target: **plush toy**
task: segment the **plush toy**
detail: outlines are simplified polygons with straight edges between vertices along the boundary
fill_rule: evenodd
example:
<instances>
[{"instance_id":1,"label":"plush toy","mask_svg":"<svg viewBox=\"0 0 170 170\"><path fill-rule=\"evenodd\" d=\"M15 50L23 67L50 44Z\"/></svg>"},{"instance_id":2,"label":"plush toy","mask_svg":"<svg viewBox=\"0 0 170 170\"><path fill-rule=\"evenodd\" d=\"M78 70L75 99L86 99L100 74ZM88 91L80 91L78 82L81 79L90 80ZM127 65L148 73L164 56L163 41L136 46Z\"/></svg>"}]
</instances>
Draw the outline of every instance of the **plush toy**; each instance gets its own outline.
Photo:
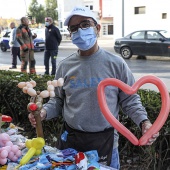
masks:
<instances>
[{"instance_id":1,"label":"plush toy","mask_svg":"<svg viewBox=\"0 0 170 170\"><path fill-rule=\"evenodd\" d=\"M17 161L20 156L22 155L21 151L17 145L13 145L13 144L10 140L10 139L9 135L5 133L1 133L0 136L0 164L2 165L6 164L8 158L9 159L12 161Z\"/></svg>"}]
</instances>

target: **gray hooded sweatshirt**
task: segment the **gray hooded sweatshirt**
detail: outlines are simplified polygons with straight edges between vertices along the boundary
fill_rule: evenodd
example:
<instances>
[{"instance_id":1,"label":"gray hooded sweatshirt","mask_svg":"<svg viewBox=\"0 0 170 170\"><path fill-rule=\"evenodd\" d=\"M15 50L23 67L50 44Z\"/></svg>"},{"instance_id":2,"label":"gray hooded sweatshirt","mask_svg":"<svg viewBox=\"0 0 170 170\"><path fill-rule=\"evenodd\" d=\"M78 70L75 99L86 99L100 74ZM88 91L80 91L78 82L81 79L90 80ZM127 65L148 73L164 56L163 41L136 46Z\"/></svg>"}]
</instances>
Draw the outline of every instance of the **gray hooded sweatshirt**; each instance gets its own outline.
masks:
<instances>
[{"instance_id":1,"label":"gray hooded sweatshirt","mask_svg":"<svg viewBox=\"0 0 170 170\"><path fill-rule=\"evenodd\" d=\"M124 60L120 57L112 54L100 48L99 47L98 51L90 56L80 56L78 52L74 53L60 62L57 69L55 79L64 78L64 83L63 87L58 87L55 89L56 97L49 100L49 102L44 105L44 109L47 111L47 115L46 120L62 115L64 119L70 127L79 130L89 132L99 132L111 127L110 123L107 121L101 112L98 101L97 94L97 89L99 82L107 78L114 78L118 79L127 84L131 86L133 85L135 81L131 71ZM147 114L145 108L142 106L139 95L135 94L131 95L127 95L117 87L111 86L107 86L105 89L106 100L109 108L112 113L117 119L119 118L118 114L120 109L135 122L138 126L142 120L147 119ZM115 129L114 144L113 148L118 147L118 135Z\"/></svg>"}]
</instances>

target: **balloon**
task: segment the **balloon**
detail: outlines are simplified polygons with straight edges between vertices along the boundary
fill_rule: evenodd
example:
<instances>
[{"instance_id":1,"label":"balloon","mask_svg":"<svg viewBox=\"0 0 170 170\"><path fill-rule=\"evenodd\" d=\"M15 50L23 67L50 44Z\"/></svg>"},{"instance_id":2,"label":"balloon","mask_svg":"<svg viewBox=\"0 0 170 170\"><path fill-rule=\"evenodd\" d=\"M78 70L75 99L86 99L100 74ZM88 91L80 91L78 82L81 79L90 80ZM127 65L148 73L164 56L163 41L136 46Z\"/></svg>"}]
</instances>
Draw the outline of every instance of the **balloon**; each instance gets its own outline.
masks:
<instances>
[{"instance_id":1,"label":"balloon","mask_svg":"<svg viewBox=\"0 0 170 170\"><path fill-rule=\"evenodd\" d=\"M10 116L2 115L2 121L5 122L12 122L12 118Z\"/></svg>"},{"instance_id":2,"label":"balloon","mask_svg":"<svg viewBox=\"0 0 170 170\"><path fill-rule=\"evenodd\" d=\"M2 150L0 154L0 156L2 159L7 158L8 155L8 151L6 150Z\"/></svg>"},{"instance_id":3,"label":"balloon","mask_svg":"<svg viewBox=\"0 0 170 170\"><path fill-rule=\"evenodd\" d=\"M13 144L10 140L10 136L6 133L0 133L0 164L2 165L6 164L7 160L8 157L11 161L15 161L21 156L22 152L20 151L18 146L17 145L13 145Z\"/></svg>"},{"instance_id":4,"label":"balloon","mask_svg":"<svg viewBox=\"0 0 170 170\"><path fill-rule=\"evenodd\" d=\"M2 159L1 157L0 161L0 165L5 165L7 161L7 158Z\"/></svg>"},{"instance_id":5,"label":"balloon","mask_svg":"<svg viewBox=\"0 0 170 170\"><path fill-rule=\"evenodd\" d=\"M169 93L166 86L165 85L158 77L150 75L146 76L144 76L134 83L132 87L115 78L107 78L100 82L97 90L98 100L101 111L109 123L118 131L129 140L132 144L141 146L146 144L153 134L155 134L161 129L165 122L169 114L170 106L170 102ZM137 91L144 83L151 83L155 85L156 85L160 92L162 101L162 106L159 114L157 118L150 129L138 140L134 134L132 133L115 118L110 111L107 105L106 99L104 91L105 87L108 86L113 85L111 86L116 86L119 88L127 94L131 95L137 92Z\"/></svg>"},{"instance_id":6,"label":"balloon","mask_svg":"<svg viewBox=\"0 0 170 170\"><path fill-rule=\"evenodd\" d=\"M31 141L30 139L26 141L26 148L27 146L29 150L28 151L22 158L20 161L20 165L23 165L27 163L34 155L37 155L37 152L40 154L43 147L44 147L45 143L44 139L40 137L36 137L38 138L33 138Z\"/></svg>"},{"instance_id":7,"label":"balloon","mask_svg":"<svg viewBox=\"0 0 170 170\"><path fill-rule=\"evenodd\" d=\"M29 108L31 111L35 111L37 109L37 105L35 103L31 103L29 106Z\"/></svg>"}]
</instances>

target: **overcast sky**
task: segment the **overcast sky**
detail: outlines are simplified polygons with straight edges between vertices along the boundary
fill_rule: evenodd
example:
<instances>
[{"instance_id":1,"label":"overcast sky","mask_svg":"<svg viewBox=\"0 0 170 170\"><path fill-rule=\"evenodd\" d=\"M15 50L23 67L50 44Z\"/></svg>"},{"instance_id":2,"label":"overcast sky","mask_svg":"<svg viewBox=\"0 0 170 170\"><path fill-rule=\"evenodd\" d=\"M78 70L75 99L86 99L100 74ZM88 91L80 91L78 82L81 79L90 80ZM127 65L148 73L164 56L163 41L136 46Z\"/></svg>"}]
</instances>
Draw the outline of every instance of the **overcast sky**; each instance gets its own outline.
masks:
<instances>
[{"instance_id":1,"label":"overcast sky","mask_svg":"<svg viewBox=\"0 0 170 170\"><path fill-rule=\"evenodd\" d=\"M19 19L24 16L25 16L27 11L28 7L32 0L0 0L0 17L7 19L8 18L12 18ZM44 0L38 0L38 3L40 3L44 5Z\"/></svg>"}]
</instances>

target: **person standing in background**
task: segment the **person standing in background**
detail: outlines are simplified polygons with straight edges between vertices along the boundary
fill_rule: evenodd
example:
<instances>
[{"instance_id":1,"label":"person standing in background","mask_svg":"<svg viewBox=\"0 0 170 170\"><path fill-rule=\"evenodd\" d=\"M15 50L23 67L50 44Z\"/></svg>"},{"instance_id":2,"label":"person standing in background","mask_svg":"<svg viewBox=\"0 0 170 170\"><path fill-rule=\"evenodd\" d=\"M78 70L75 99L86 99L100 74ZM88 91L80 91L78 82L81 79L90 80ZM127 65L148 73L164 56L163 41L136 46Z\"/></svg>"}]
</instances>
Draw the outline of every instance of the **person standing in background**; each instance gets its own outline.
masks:
<instances>
[{"instance_id":1,"label":"person standing in background","mask_svg":"<svg viewBox=\"0 0 170 170\"><path fill-rule=\"evenodd\" d=\"M12 66L8 68L11 69L16 69L17 67L17 55L19 59L21 62L20 55L20 45L17 40L16 37L16 29L15 24L16 23L12 22L10 24L11 31L9 45L11 49L12 62Z\"/></svg>"},{"instance_id":2,"label":"person standing in background","mask_svg":"<svg viewBox=\"0 0 170 170\"><path fill-rule=\"evenodd\" d=\"M56 60L58 53L58 46L59 46L62 39L62 37L59 30L56 26L53 25L53 19L50 17L46 17L45 20L45 28L46 26L45 33L45 45L44 60L45 70L45 74L49 75L49 61L51 56L51 60L52 68L51 75L55 75L56 69Z\"/></svg>"},{"instance_id":3,"label":"person standing in background","mask_svg":"<svg viewBox=\"0 0 170 170\"><path fill-rule=\"evenodd\" d=\"M34 74L36 73L35 66L36 60L35 62L34 55L34 50L33 39L35 39L37 37L36 34L32 35L31 31L28 26L29 25L29 21L27 17L22 17L21 20L21 25L17 28L16 33L17 41L19 42L20 46L21 65L21 72L27 72L27 66L29 61L29 70L30 74Z\"/></svg>"}]
</instances>

